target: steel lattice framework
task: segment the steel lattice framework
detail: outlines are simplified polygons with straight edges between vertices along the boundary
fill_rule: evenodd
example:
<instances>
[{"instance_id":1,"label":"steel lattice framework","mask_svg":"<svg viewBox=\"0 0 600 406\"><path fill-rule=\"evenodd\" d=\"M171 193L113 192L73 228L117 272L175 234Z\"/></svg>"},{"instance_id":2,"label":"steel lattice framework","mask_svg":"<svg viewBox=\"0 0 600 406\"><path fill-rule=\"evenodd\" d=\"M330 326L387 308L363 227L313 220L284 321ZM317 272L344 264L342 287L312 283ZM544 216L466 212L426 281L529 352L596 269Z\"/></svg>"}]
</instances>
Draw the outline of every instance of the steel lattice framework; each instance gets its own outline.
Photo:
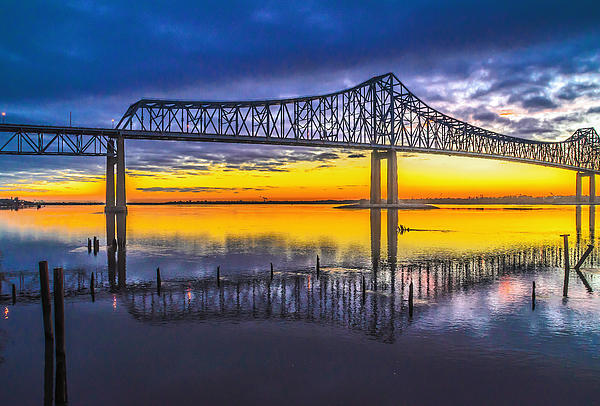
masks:
<instances>
[{"instance_id":1,"label":"steel lattice framework","mask_svg":"<svg viewBox=\"0 0 600 406\"><path fill-rule=\"evenodd\" d=\"M116 130L93 128L69 127L41 126L12 124L1 124L0 129L0 154L9 155L52 155L75 156L104 156L107 152L107 142L109 138L119 136Z\"/></svg>"},{"instance_id":2,"label":"steel lattice framework","mask_svg":"<svg viewBox=\"0 0 600 406\"><path fill-rule=\"evenodd\" d=\"M91 156L106 155L107 139L115 138L202 141L306 146L320 147L378 149L471 156L523 162L595 173L600 173L599 153L600 139L594 128L581 128L563 142L543 142L502 135L453 118L428 106L405 87L393 73L375 77L350 89L319 96L275 100L214 102L158 100L144 99L131 105L115 129L0 124L0 154L25 155L62 155Z\"/></svg>"},{"instance_id":3,"label":"steel lattice framework","mask_svg":"<svg viewBox=\"0 0 600 406\"><path fill-rule=\"evenodd\" d=\"M405 87L393 73L371 79L352 88L327 95L276 100L210 102L143 99L131 105L117 126L127 138L207 141L379 149L473 156L524 162L597 173L600 169L598 157L599 136L593 128L580 129L564 142L543 142L502 135L453 118L428 106Z\"/></svg>"}]
</instances>

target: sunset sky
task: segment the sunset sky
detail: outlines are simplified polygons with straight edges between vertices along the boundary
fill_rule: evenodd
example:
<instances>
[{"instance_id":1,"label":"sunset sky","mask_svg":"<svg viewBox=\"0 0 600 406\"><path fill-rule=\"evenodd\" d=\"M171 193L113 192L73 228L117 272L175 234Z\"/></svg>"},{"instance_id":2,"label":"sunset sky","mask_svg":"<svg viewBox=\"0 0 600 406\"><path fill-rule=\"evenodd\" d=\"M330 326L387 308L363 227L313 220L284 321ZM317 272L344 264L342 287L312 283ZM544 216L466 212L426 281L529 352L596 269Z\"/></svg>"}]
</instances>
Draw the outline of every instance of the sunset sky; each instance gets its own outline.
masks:
<instances>
[{"instance_id":1,"label":"sunset sky","mask_svg":"<svg viewBox=\"0 0 600 406\"><path fill-rule=\"evenodd\" d=\"M129 105L142 97L205 100L259 99L314 95L346 88L383 73L394 72L403 83L429 105L455 117L501 133L539 140L555 141L565 139L580 127L600 127L600 8L592 1L559 2L517 1L492 2L470 1L440 2L427 0L414 5L395 2L205 2L173 5L168 2L134 3L81 1L48 2L34 1L4 3L0 28L0 110L6 113L6 122L66 125L71 111L74 125L110 127L112 118L118 121ZM127 141L126 150L128 201L266 199L350 199L369 197L369 151L339 150L227 144ZM399 198L570 194L574 193L575 173L562 170L489 160L429 155L400 154L399 159ZM15 196L29 199L96 201L103 200L105 161L99 158L14 157L0 156L0 198Z\"/></svg>"}]
</instances>

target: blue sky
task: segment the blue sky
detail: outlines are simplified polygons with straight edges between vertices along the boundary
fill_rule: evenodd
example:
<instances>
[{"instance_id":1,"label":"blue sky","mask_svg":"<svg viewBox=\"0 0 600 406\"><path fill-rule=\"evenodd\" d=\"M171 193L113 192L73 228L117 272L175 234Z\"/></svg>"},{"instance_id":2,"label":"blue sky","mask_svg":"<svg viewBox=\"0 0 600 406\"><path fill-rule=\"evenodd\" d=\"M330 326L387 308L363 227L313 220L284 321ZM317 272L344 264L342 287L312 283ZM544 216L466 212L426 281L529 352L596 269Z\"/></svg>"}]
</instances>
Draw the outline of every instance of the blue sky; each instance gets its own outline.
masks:
<instances>
[{"instance_id":1,"label":"blue sky","mask_svg":"<svg viewBox=\"0 0 600 406\"><path fill-rule=\"evenodd\" d=\"M4 1L0 19L0 110L7 112L7 121L65 125L72 111L73 125L110 127L112 119L118 120L129 104L143 97L216 100L254 99L316 94L348 87L381 73L394 72L406 86L429 104L456 117L507 134L546 140L561 140L580 127L598 126L600 122L600 8L596 1L502 1L339 2L161 1L133 2L102 1ZM203 166L230 159L249 168L264 168L266 160L277 170L277 156L282 155L282 166L290 159L286 150L273 148L265 155L250 147L230 145L203 145L130 143L127 148L128 163L141 170L159 165L171 170L187 158ZM101 175L102 161L69 161L69 172L64 172L65 160L2 158L0 165L0 187L60 176ZM303 150L298 159L319 160L319 151ZM164 158L164 148L171 152L169 160Z\"/></svg>"}]
</instances>

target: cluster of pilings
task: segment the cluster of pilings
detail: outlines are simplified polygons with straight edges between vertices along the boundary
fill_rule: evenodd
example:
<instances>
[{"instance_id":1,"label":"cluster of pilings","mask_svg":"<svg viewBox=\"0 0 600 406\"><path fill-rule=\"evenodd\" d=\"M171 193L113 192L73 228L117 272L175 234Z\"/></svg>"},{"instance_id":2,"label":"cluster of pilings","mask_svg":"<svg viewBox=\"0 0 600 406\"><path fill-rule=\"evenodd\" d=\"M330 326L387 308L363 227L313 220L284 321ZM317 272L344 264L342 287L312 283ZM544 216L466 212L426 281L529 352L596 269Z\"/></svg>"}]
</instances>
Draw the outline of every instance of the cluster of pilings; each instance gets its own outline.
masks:
<instances>
[{"instance_id":1,"label":"cluster of pilings","mask_svg":"<svg viewBox=\"0 0 600 406\"><path fill-rule=\"evenodd\" d=\"M67 392L66 361L65 334L64 289L64 276L62 268L54 268L53 282L54 290L54 329L52 323L52 316L50 287L48 271L48 262L42 261L39 266L40 295L41 299L45 345L44 380L44 405L52 405L55 398L55 405L66 405L68 399ZM53 348L56 356L56 369L54 369L54 357Z\"/></svg>"}]
</instances>

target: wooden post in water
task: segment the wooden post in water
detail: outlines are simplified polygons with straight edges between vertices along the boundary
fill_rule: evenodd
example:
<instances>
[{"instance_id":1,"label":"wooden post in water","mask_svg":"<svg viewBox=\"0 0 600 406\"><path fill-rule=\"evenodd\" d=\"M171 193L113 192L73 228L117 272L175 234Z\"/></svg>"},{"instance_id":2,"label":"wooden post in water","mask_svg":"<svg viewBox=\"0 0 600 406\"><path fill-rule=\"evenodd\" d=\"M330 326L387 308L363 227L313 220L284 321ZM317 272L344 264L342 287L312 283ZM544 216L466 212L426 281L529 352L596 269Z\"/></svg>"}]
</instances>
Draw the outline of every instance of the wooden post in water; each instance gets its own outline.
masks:
<instances>
[{"instance_id":1,"label":"wooden post in water","mask_svg":"<svg viewBox=\"0 0 600 406\"><path fill-rule=\"evenodd\" d=\"M270 277L272 281L274 274L273 265L271 261L270 266Z\"/></svg>"},{"instance_id":2,"label":"wooden post in water","mask_svg":"<svg viewBox=\"0 0 600 406\"><path fill-rule=\"evenodd\" d=\"M220 286L220 266L217 266L217 286L221 287Z\"/></svg>"},{"instance_id":3,"label":"wooden post in water","mask_svg":"<svg viewBox=\"0 0 600 406\"><path fill-rule=\"evenodd\" d=\"M532 283L532 310L535 310L536 291L536 285L534 280Z\"/></svg>"},{"instance_id":4,"label":"wooden post in water","mask_svg":"<svg viewBox=\"0 0 600 406\"><path fill-rule=\"evenodd\" d=\"M362 300L364 304L366 297L366 285L365 276L366 275L362 274Z\"/></svg>"},{"instance_id":5,"label":"wooden post in water","mask_svg":"<svg viewBox=\"0 0 600 406\"><path fill-rule=\"evenodd\" d=\"M412 279L409 286L409 294L408 298L409 310L409 317L412 318L413 316L413 284Z\"/></svg>"},{"instance_id":6,"label":"wooden post in water","mask_svg":"<svg viewBox=\"0 0 600 406\"><path fill-rule=\"evenodd\" d=\"M317 279L319 278L320 274L320 262L319 255L317 255L316 261L316 265Z\"/></svg>"},{"instance_id":7,"label":"wooden post in water","mask_svg":"<svg viewBox=\"0 0 600 406\"><path fill-rule=\"evenodd\" d=\"M64 277L62 268L54 268L54 289L55 329L56 339L55 343L56 363L55 401L57 405L67 403L66 368L65 330L64 305Z\"/></svg>"},{"instance_id":8,"label":"wooden post in water","mask_svg":"<svg viewBox=\"0 0 600 406\"><path fill-rule=\"evenodd\" d=\"M564 273L563 296L567 297L568 293L569 275L569 253L568 240L569 234L564 234L560 236L562 236L564 241Z\"/></svg>"},{"instance_id":9,"label":"wooden post in water","mask_svg":"<svg viewBox=\"0 0 600 406\"><path fill-rule=\"evenodd\" d=\"M93 303L95 300L95 279L93 271L91 274L90 285L90 291Z\"/></svg>"},{"instance_id":10,"label":"wooden post in water","mask_svg":"<svg viewBox=\"0 0 600 406\"><path fill-rule=\"evenodd\" d=\"M157 284L157 293L160 297L161 293L161 279L160 270L157 266L156 274Z\"/></svg>"},{"instance_id":11,"label":"wooden post in water","mask_svg":"<svg viewBox=\"0 0 600 406\"><path fill-rule=\"evenodd\" d=\"M12 284L12 304L15 305L16 303L16 288L15 284Z\"/></svg>"},{"instance_id":12,"label":"wooden post in water","mask_svg":"<svg viewBox=\"0 0 600 406\"><path fill-rule=\"evenodd\" d=\"M92 242L90 238L88 238L88 253L91 253L92 249Z\"/></svg>"},{"instance_id":13,"label":"wooden post in water","mask_svg":"<svg viewBox=\"0 0 600 406\"><path fill-rule=\"evenodd\" d=\"M45 341L53 341L54 339L52 326L51 313L50 291L49 284L48 265L47 261L40 261L39 264L40 286L41 301L42 307L43 322Z\"/></svg>"}]
</instances>

